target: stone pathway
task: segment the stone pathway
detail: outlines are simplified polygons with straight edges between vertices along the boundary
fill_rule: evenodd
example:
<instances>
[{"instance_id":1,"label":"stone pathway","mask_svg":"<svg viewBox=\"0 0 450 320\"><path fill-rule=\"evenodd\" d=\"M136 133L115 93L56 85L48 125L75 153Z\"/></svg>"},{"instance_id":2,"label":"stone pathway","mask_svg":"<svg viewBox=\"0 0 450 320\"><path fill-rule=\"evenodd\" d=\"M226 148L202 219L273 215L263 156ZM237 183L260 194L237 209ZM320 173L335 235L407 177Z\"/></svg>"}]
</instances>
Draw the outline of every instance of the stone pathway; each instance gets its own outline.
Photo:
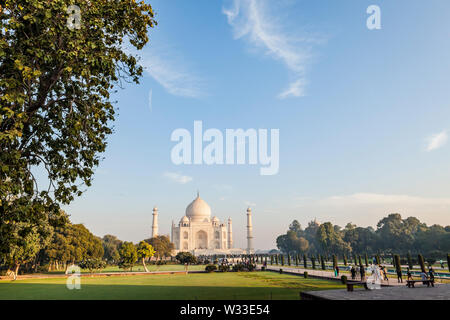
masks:
<instances>
[{"instance_id":1,"label":"stone pathway","mask_svg":"<svg viewBox=\"0 0 450 320\"><path fill-rule=\"evenodd\" d=\"M355 289L352 293L345 290L329 290L302 292L301 295L302 299L307 300L450 300L450 284L441 284L434 287L420 286L418 285L414 288L408 288L404 286L388 287L382 287L381 289L375 290Z\"/></svg>"},{"instance_id":2,"label":"stone pathway","mask_svg":"<svg viewBox=\"0 0 450 320\"><path fill-rule=\"evenodd\" d=\"M287 272L295 274L302 274L306 271L309 276L319 277L319 278L335 280L340 280L342 275L346 275L350 280L351 278L349 274L342 274L337 277L334 276L334 272L330 271L316 269L316 270L300 268L295 268L287 266L273 265L267 265L267 269L270 270L279 271L279 269L283 269L283 272ZM403 279L403 283L398 283L397 279L390 278L389 281L382 281L382 286L390 286L394 287L401 286L406 287L406 279ZM360 280L360 277L355 280ZM261 265L258 266L261 267Z\"/></svg>"}]
</instances>

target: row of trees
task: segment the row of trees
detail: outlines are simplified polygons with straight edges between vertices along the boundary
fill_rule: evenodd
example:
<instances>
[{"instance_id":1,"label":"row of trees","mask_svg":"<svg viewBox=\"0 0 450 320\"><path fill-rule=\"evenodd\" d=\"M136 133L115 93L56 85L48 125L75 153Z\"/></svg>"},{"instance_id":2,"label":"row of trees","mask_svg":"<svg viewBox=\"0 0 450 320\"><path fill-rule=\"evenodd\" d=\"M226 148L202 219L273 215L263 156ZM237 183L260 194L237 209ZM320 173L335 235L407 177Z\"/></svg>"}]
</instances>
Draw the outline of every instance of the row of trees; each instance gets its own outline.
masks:
<instances>
[{"instance_id":1,"label":"row of trees","mask_svg":"<svg viewBox=\"0 0 450 320\"><path fill-rule=\"evenodd\" d=\"M296 219L292 222L287 233L279 236L276 241L278 249L287 254L317 254L328 255L335 254L344 255L369 253L373 255L378 253L387 254L397 253L404 255L411 253L415 255L422 253L431 258L443 259L450 250L450 226L445 227L438 225L428 226L415 217L403 219L399 213L389 215L378 222L376 231L373 227L359 227L353 224L349 223L343 228L330 222L321 224L312 220L304 230Z\"/></svg>"},{"instance_id":2,"label":"row of trees","mask_svg":"<svg viewBox=\"0 0 450 320\"><path fill-rule=\"evenodd\" d=\"M145 261L153 257L160 259L171 256L174 249L174 245L167 236L163 235L144 240L136 245L130 242L124 242L112 235L106 235L102 238L95 236L82 224L72 224L64 212L60 212L61 221L53 227L43 228L49 234L42 238L39 227L32 231L21 232L21 228L26 228L26 225L16 227L15 232L11 232L7 243L11 246L6 250L0 251L0 268L12 273L15 279L20 269L28 273L61 270L65 270L70 264L76 264L91 271L104 268L106 264L115 265L125 269L131 269L137 261L141 260L145 270L148 271Z\"/></svg>"}]
</instances>

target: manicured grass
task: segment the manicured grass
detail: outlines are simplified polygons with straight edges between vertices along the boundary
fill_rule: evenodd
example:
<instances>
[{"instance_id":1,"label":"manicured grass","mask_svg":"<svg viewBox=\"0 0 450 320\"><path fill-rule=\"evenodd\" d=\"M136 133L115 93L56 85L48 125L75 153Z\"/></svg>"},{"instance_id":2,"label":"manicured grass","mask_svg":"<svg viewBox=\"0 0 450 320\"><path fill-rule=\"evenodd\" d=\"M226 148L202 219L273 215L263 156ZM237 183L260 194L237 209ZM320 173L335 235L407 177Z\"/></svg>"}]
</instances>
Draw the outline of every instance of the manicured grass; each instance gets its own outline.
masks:
<instances>
[{"instance_id":1,"label":"manicured grass","mask_svg":"<svg viewBox=\"0 0 450 320\"><path fill-rule=\"evenodd\" d=\"M160 275L126 276L96 277L91 278L81 277L81 290L67 290L65 278L41 279L10 281L0 281L0 299L150 299L154 300L163 299L175 300L184 299L192 300L197 299L211 300L216 299L242 299L246 300L257 299L299 299L299 291L335 289L344 288L339 282L314 279L306 279L302 277L270 272L263 272L241 273L231 272L227 273L215 273Z\"/></svg>"},{"instance_id":2,"label":"manicured grass","mask_svg":"<svg viewBox=\"0 0 450 320\"><path fill-rule=\"evenodd\" d=\"M168 264L166 265L147 265L147 267L150 272L155 271L185 271L185 265L175 264ZM110 272L122 272L126 270L121 269L117 266L107 266L107 267L97 272L107 273ZM190 265L188 268L189 271L204 271L206 266L207 265ZM135 265L132 270L134 272L141 272L145 271L142 265ZM52 271L47 274L64 274L64 271ZM82 269L81 272L84 273L90 273L90 271L86 269ZM130 271L129 269L125 271Z\"/></svg>"}]
</instances>

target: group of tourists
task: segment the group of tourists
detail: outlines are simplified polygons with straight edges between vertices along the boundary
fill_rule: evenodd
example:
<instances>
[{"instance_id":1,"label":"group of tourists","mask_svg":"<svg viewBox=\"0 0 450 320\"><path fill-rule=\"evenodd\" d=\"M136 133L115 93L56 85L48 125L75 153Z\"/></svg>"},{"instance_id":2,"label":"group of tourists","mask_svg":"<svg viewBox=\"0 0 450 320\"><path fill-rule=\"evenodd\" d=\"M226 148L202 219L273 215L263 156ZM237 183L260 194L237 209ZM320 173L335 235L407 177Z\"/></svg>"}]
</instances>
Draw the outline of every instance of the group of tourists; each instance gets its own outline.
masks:
<instances>
[{"instance_id":1,"label":"group of tourists","mask_svg":"<svg viewBox=\"0 0 450 320\"><path fill-rule=\"evenodd\" d=\"M358 276L359 278L360 276L361 281L365 281L366 279L366 270L363 264L358 267L359 266L352 266L350 270L352 280L356 280ZM385 281L389 281L387 274L387 271L386 266L379 265L378 267L380 272L380 274Z\"/></svg>"},{"instance_id":2,"label":"group of tourists","mask_svg":"<svg viewBox=\"0 0 450 320\"><path fill-rule=\"evenodd\" d=\"M361 281L365 281L366 277L366 270L363 264L359 266L352 266L350 270L352 280L356 280L360 276ZM429 280L434 281L435 277L435 272L431 266L428 271L429 272L421 271L420 276L422 281L426 281ZM385 281L389 282L388 274L386 266L379 265L379 270L382 277ZM403 283L403 275L401 271L397 269L397 279L399 283ZM408 267L406 272L407 276L407 280L413 280L411 271L409 267ZM339 276L339 267L336 267L334 271L336 277Z\"/></svg>"}]
</instances>

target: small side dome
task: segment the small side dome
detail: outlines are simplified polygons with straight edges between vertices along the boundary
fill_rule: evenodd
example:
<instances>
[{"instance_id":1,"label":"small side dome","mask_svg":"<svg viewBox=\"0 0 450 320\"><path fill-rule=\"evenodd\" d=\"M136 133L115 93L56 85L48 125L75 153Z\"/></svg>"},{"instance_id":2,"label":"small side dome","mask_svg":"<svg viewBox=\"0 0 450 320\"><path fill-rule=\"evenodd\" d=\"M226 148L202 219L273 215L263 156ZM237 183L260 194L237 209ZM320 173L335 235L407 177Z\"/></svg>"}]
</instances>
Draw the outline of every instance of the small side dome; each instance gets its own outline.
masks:
<instances>
[{"instance_id":1,"label":"small side dome","mask_svg":"<svg viewBox=\"0 0 450 320\"><path fill-rule=\"evenodd\" d=\"M219 220L215 215L212 219L213 222L219 222Z\"/></svg>"},{"instance_id":2,"label":"small side dome","mask_svg":"<svg viewBox=\"0 0 450 320\"><path fill-rule=\"evenodd\" d=\"M183 216L183 217L180 221L180 223L189 223L189 220L187 216Z\"/></svg>"}]
</instances>

